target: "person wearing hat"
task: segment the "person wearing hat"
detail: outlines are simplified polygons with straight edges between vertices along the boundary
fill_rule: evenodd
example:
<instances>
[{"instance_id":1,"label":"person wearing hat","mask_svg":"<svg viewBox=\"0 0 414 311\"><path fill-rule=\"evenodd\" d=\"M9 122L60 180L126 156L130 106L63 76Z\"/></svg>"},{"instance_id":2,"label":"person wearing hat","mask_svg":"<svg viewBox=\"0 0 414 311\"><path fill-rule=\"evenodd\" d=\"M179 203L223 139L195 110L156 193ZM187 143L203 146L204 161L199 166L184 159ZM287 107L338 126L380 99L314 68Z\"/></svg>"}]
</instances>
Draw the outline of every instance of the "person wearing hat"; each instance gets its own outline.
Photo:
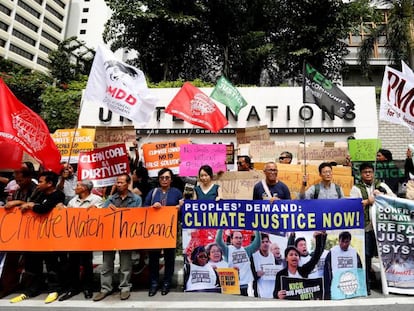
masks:
<instances>
[{"instance_id":1,"label":"person wearing hat","mask_svg":"<svg viewBox=\"0 0 414 311\"><path fill-rule=\"evenodd\" d=\"M88 299L92 298L93 292L93 251L83 251L81 252L70 252L68 256L67 282L66 286L67 290L59 299L60 302L66 300L76 295L83 289L85 298ZM83 208L102 207L103 203L102 197L99 196L92 193L93 185L92 181L86 179L76 182L75 195L68 203L68 207L79 207ZM83 279L80 278L80 266L83 266ZM61 203L57 207L63 207Z\"/></svg>"}]
</instances>

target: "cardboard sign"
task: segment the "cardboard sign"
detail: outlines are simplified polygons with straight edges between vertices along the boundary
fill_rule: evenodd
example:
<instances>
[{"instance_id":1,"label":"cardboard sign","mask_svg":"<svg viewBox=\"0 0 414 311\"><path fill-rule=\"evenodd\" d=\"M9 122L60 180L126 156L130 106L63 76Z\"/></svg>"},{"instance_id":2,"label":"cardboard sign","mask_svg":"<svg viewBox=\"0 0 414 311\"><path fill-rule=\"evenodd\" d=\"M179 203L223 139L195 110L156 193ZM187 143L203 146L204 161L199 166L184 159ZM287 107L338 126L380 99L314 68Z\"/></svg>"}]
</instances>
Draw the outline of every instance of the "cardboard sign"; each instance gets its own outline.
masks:
<instances>
[{"instance_id":1,"label":"cardboard sign","mask_svg":"<svg viewBox=\"0 0 414 311\"><path fill-rule=\"evenodd\" d=\"M307 161L330 162L335 162L339 164L343 164L348 154L347 148L341 147L309 146L305 149L302 145L300 149L299 148L298 160L302 162L305 158L305 152Z\"/></svg>"},{"instance_id":2,"label":"cardboard sign","mask_svg":"<svg viewBox=\"0 0 414 311\"><path fill-rule=\"evenodd\" d=\"M255 140L260 140L269 141L270 139L270 134L268 129L266 125L261 126L249 127L248 127L244 129L237 129L236 135L237 139L237 143L240 144L250 143L250 141Z\"/></svg>"},{"instance_id":3,"label":"cardboard sign","mask_svg":"<svg viewBox=\"0 0 414 311\"><path fill-rule=\"evenodd\" d=\"M116 177L124 173L129 173L129 164L127 152L125 144L120 144L102 148L98 148L89 152L81 152L79 156L78 167L78 180L88 179L92 181L95 187L103 187L115 184Z\"/></svg>"},{"instance_id":4,"label":"cardboard sign","mask_svg":"<svg viewBox=\"0 0 414 311\"><path fill-rule=\"evenodd\" d=\"M98 147L102 147L122 143L134 142L136 139L136 132L133 126L129 126L127 127L96 127L95 141Z\"/></svg>"},{"instance_id":5,"label":"cardboard sign","mask_svg":"<svg viewBox=\"0 0 414 311\"><path fill-rule=\"evenodd\" d=\"M0 229L1 251L95 251L110 250L176 248L177 224L177 207L163 207L159 209L137 207L135 208L117 208L115 211L109 208L94 208L90 209L80 208L53 209L50 213L44 215L36 214L30 211L23 213L17 208L10 210L0 209Z\"/></svg>"},{"instance_id":6,"label":"cardboard sign","mask_svg":"<svg viewBox=\"0 0 414 311\"><path fill-rule=\"evenodd\" d=\"M143 155L146 167L148 171L150 177L156 177L159 170L166 167L172 170L174 174L179 174L180 156L180 146L186 144L190 143L190 139L180 139L178 140L166 141L162 142L152 143L147 143L142 145Z\"/></svg>"},{"instance_id":7,"label":"cardboard sign","mask_svg":"<svg viewBox=\"0 0 414 311\"><path fill-rule=\"evenodd\" d=\"M275 161L276 158L280 155L276 153L276 147L275 142L271 140L267 141L259 141L255 140L250 142L250 155L252 159L252 162L262 162Z\"/></svg>"},{"instance_id":8,"label":"cardboard sign","mask_svg":"<svg viewBox=\"0 0 414 311\"><path fill-rule=\"evenodd\" d=\"M349 152L352 161L376 161L376 156L378 149L380 149L382 144L380 139L352 139L354 140L349 140L348 144Z\"/></svg>"},{"instance_id":9,"label":"cardboard sign","mask_svg":"<svg viewBox=\"0 0 414 311\"><path fill-rule=\"evenodd\" d=\"M59 129L54 132L51 136L60 152L62 157L62 161L73 163L77 163L79 154L81 152L89 151L94 149L95 129L89 128L79 128L77 129Z\"/></svg>"},{"instance_id":10,"label":"cardboard sign","mask_svg":"<svg viewBox=\"0 0 414 311\"><path fill-rule=\"evenodd\" d=\"M214 173L221 171L226 171L226 145L220 144L184 144L180 146L180 176L197 176L200 167L204 165L210 165L212 168Z\"/></svg>"},{"instance_id":11,"label":"cardboard sign","mask_svg":"<svg viewBox=\"0 0 414 311\"><path fill-rule=\"evenodd\" d=\"M253 193L253 188L256 183L261 180L264 176L263 172L257 171L234 171L230 172L226 172L220 176L216 183L221 186L223 199L252 199Z\"/></svg>"}]
</instances>

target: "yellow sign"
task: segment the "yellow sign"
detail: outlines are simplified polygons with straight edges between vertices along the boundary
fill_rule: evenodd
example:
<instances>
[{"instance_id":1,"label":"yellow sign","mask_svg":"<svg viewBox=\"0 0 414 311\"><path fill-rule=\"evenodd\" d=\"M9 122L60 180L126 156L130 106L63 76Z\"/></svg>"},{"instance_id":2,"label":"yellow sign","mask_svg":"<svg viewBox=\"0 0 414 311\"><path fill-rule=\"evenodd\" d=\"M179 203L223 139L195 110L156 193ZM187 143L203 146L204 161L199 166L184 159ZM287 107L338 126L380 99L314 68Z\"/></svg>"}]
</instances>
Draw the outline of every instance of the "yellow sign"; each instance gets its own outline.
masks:
<instances>
[{"instance_id":1,"label":"yellow sign","mask_svg":"<svg viewBox=\"0 0 414 311\"><path fill-rule=\"evenodd\" d=\"M62 161L68 161L72 163L78 163L78 156L80 152L90 151L94 149L95 129L89 128L79 128L77 129L59 129L54 132L51 136L60 152L62 157Z\"/></svg>"}]
</instances>

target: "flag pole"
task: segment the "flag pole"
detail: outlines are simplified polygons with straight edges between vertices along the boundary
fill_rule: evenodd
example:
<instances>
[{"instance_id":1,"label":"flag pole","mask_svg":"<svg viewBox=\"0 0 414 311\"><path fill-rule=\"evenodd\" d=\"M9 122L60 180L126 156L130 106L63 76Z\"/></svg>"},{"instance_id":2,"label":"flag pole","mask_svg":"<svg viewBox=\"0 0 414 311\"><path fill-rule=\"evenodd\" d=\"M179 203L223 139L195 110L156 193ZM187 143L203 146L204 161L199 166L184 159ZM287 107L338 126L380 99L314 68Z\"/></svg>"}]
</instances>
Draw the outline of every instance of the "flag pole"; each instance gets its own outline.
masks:
<instances>
[{"instance_id":1,"label":"flag pole","mask_svg":"<svg viewBox=\"0 0 414 311\"><path fill-rule=\"evenodd\" d=\"M306 166L307 166L306 147L306 119L303 119L303 142L304 146L303 149L304 155L303 153L304 159L304 175L306 179L307 172L307 170ZM303 77L302 86L302 90L303 106L305 106L306 102L306 80L305 69L306 71L305 64L305 59L303 62L303 67L302 71ZM306 182L304 182L304 186L306 186Z\"/></svg>"}]
</instances>

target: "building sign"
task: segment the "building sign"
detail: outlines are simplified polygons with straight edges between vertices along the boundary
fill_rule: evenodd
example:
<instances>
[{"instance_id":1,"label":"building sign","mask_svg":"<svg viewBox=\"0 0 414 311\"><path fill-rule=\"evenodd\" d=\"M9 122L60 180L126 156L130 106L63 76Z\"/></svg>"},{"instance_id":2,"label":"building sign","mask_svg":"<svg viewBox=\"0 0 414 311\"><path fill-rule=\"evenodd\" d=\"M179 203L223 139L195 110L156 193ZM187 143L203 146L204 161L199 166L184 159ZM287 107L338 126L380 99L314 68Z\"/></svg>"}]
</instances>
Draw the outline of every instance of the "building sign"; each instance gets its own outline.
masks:
<instances>
[{"instance_id":1,"label":"building sign","mask_svg":"<svg viewBox=\"0 0 414 311\"><path fill-rule=\"evenodd\" d=\"M270 135L286 136L289 140L299 138L305 134L320 140L320 136L334 135L345 142L348 136L352 135L358 138L372 138L373 133L377 133L378 125L377 117L375 91L375 87L343 87L343 91L355 102L355 110L342 119L335 116L331 117L314 104L302 104L302 87L247 87L238 89L249 104L241 110L237 116L223 105L218 105L230 123L217 134L185 122L165 113L165 108L178 91L178 88L150 89L152 95L158 98L158 104L152 118L145 127L140 127L131 121L119 116L104 108L94 104L85 102L81 111L79 121L81 126L124 126L133 125L138 135L164 136L160 140L170 135L217 136L223 141L223 137L235 136L238 130L252 127L267 126ZM203 92L210 94L212 89L204 88Z\"/></svg>"}]
</instances>

